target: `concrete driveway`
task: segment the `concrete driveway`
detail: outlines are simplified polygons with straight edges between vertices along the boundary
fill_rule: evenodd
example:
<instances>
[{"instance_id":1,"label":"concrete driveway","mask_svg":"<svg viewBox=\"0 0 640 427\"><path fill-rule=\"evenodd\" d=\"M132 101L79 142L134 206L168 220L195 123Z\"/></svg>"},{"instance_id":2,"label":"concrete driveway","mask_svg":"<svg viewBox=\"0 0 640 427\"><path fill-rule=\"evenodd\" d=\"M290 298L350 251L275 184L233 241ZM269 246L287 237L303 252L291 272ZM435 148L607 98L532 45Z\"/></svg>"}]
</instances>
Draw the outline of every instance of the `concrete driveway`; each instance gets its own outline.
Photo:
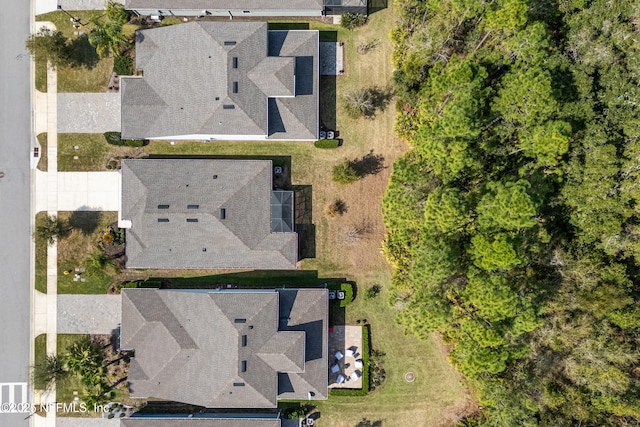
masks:
<instances>
[{"instance_id":1,"label":"concrete driveway","mask_svg":"<svg viewBox=\"0 0 640 427\"><path fill-rule=\"evenodd\" d=\"M57 101L58 133L103 133L109 131L120 131L121 115L121 110L120 93L59 93Z\"/></svg>"},{"instance_id":2,"label":"concrete driveway","mask_svg":"<svg viewBox=\"0 0 640 427\"><path fill-rule=\"evenodd\" d=\"M112 334L114 330L119 329L121 321L121 299L120 295L83 295L75 294L71 295L57 295L57 334Z\"/></svg>"},{"instance_id":3,"label":"concrete driveway","mask_svg":"<svg viewBox=\"0 0 640 427\"><path fill-rule=\"evenodd\" d=\"M57 417L55 422L56 427L118 427L120 424L120 419L95 418L77 417Z\"/></svg>"},{"instance_id":4,"label":"concrete driveway","mask_svg":"<svg viewBox=\"0 0 640 427\"><path fill-rule=\"evenodd\" d=\"M54 175L36 169L36 212L51 210L64 211L119 211L121 178L120 172L59 172ZM49 192L48 179L54 179L55 192Z\"/></svg>"}]
</instances>

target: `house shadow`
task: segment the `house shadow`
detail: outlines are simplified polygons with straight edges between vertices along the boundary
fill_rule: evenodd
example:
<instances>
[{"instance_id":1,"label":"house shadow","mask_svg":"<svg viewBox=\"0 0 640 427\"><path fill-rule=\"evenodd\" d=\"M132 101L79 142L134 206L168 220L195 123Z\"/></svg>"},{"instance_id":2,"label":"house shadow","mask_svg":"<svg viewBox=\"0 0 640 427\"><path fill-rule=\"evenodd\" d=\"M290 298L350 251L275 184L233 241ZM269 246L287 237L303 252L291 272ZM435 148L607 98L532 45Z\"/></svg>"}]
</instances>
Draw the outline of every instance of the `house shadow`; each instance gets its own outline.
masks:
<instances>
[{"instance_id":1,"label":"house shadow","mask_svg":"<svg viewBox=\"0 0 640 427\"><path fill-rule=\"evenodd\" d=\"M317 270L253 270L201 276L166 278L150 278L149 281L161 281L161 289L218 289L229 288L233 289L246 288L302 288L309 287L314 288L323 287L328 283L343 283L347 279L341 278L334 278L318 277Z\"/></svg>"},{"instance_id":2,"label":"house shadow","mask_svg":"<svg viewBox=\"0 0 640 427\"><path fill-rule=\"evenodd\" d=\"M388 7L388 0L368 0L368 14L370 15L385 9Z\"/></svg>"},{"instance_id":3,"label":"house shadow","mask_svg":"<svg viewBox=\"0 0 640 427\"><path fill-rule=\"evenodd\" d=\"M298 234L298 259L316 258L316 230L313 222L312 185L297 185L290 188L294 191L294 205L295 230Z\"/></svg>"},{"instance_id":4,"label":"house shadow","mask_svg":"<svg viewBox=\"0 0 640 427\"><path fill-rule=\"evenodd\" d=\"M274 168L278 166L282 168L282 173L276 174L274 171L273 182L273 187L289 190L291 189L291 156L263 156L241 155L165 155L152 155L147 158L152 159L207 159L230 160L271 160Z\"/></svg>"},{"instance_id":5,"label":"house shadow","mask_svg":"<svg viewBox=\"0 0 640 427\"><path fill-rule=\"evenodd\" d=\"M336 88L336 76L329 76L321 75L320 78L319 105L320 126L321 130L336 130L336 111L337 107Z\"/></svg>"},{"instance_id":6,"label":"house shadow","mask_svg":"<svg viewBox=\"0 0 640 427\"><path fill-rule=\"evenodd\" d=\"M309 23L305 22L268 22L268 30L309 30Z\"/></svg>"}]
</instances>

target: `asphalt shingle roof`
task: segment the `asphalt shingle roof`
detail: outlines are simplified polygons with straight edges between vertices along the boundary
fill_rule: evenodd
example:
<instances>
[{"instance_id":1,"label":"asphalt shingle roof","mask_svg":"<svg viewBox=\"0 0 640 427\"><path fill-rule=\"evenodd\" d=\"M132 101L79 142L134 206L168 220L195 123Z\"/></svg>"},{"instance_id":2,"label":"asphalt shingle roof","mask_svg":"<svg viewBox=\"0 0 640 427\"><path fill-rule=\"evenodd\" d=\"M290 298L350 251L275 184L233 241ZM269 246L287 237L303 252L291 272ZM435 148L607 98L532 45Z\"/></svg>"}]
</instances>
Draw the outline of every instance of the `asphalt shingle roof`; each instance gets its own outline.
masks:
<instances>
[{"instance_id":1,"label":"asphalt shingle roof","mask_svg":"<svg viewBox=\"0 0 640 427\"><path fill-rule=\"evenodd\" d=\"M135 351L128 374L129 388L132 397L152 397L215 408L262 408L275 407L277 398L306 399L311 391L314 399L326 399L328 374L326 329L328 317L327 292L323 289L310 289L294 291L191 291L144 289L125 289L122 293L122 325L120 343L122 349ZM282 375L286 375L294 389L281 390Z\"/></svg>"},{"instance_id":2,"label":"asphalt shingle roof","mask_svg":"<svg viewBox=\"0 0 640 427\"><path fill-rule=\"evenodd\" d=\"M131 220L131 228L127 229L126 262L127 268L232 268L287 269L295 268L297 260L297 234L288 228L283 232L272 232L272 162L262 160L163 159L128 159L122 161L122 220Z\"/></svg>"},{"instance_id":3,"label":"asphalt shingle roof","mask_svg":"<svg viewBox=\"0 0 640 427\"><path fill-rule=\"evenodd\" d=\"M126 9L141 9L194 10L219 9L226 10L230 7L228 2L224 0L182 0L178 1L174 0L125 0ZM322 10L323 1L317 0L289 0L283 1L261 0L236 0L233 4L233 9L264 10L280 10L284 9L313 10Z\"/></svg>"},{"instance_id":4,"label":"asphalt shingle roof","mask_svg":"<svg viewBox=\"0 0 640 427\"><path fill-rule=\"evenodd\" d=\"M129 418L120 420L120 427L281 427L281 420L277 419L251 418L236 419L226 418L192 418L188 419L172 418Z\"/></svg>"},{"instance_id":5,"label":"asphalt shingle roof","mask_svg":"<svg viewBox=\"0 0 640 427\"><path fill-rule=\"evenodd\" d=\"M245 135L278 139L316 139L318 132L318 32L310 30L298 31L276 31L278 38L274 39L265 22L206 22L202 21L138 31L136 35L136 69L142 70L143 76L121 78L122 107L121 112L122 137L127 139L164 138L190 135L194 138L229 138ZM283 116L283 121L277 129L273 124L275 116ZM282 110L279 115L270 108ZM269 46L275 40L278 47Z\"/></svg>"}]
</instances>

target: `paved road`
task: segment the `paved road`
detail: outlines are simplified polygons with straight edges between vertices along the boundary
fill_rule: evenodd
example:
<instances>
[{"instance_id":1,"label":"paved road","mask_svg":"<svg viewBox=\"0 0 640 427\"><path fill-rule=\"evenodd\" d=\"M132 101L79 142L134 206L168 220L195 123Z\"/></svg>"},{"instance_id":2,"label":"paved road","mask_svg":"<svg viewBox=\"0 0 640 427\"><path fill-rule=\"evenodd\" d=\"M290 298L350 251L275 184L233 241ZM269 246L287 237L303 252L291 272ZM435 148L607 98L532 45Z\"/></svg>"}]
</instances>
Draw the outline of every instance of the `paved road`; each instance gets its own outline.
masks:
<instances>
[{"instance_id":1,"label":"paved road","mask_svg":"<svg viewBox=\"0 0 640 427\"><path fill-rule=\"evenodd\" d=\"M31 123L30 86L30 60L24 46L30 30L30 1L11 0L3 2L0 18L0 172L4 174L0 181L0 269L2 273L0 277L0 383L24 383L28 382L30 314L30 190ZM0 417L0 426L22 427L29 425L23 413L2 413ZM21 387L13 387L13 394L8 391L1 396L5 401L12 397L15 403L22 400Z\"/></svg>"}]
</instances>

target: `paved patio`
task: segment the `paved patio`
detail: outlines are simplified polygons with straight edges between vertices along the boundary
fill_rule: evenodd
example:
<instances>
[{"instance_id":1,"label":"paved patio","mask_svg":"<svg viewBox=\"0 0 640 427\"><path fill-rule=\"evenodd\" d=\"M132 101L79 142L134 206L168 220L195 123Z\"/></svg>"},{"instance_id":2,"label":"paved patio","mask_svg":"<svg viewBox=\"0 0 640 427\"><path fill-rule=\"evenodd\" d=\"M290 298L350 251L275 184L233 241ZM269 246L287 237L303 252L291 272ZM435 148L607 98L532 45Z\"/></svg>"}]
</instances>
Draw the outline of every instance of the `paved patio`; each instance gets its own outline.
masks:
<instances>
[{"instance_id":1,"label":"paved patio","mask_svg":"<svg viewBox=\"0 0 640 427\"><path fill-rule=\"evenodd\" d=\"M342 75L344 72L344 46L339 42L319 42L319 61L320 75L327 75L331 76Z\"/></svg>"},{"instance_id":2,"label":"paved patio","mask_svg":"<svg viewBox=\"0 0 640 427\"><path fill-rule=\"evenodd\" d=\"M362 389L362 369L355 366L356 360L362 359L362 334L363 328L360 326L334 326L333 331L329 333L329 388L335 388ZM352 373L357 371L359 375L358 380L353 380L349 378ZM338 375L343 375L346 380L341 384L337 384ZM338 351L344 356L340 360L336 360L335 356ZM338 364L338 372L332 372L331 367ZM351 357L347 355L349 350L354 353Z\"/></svg>"}]
</instances>

